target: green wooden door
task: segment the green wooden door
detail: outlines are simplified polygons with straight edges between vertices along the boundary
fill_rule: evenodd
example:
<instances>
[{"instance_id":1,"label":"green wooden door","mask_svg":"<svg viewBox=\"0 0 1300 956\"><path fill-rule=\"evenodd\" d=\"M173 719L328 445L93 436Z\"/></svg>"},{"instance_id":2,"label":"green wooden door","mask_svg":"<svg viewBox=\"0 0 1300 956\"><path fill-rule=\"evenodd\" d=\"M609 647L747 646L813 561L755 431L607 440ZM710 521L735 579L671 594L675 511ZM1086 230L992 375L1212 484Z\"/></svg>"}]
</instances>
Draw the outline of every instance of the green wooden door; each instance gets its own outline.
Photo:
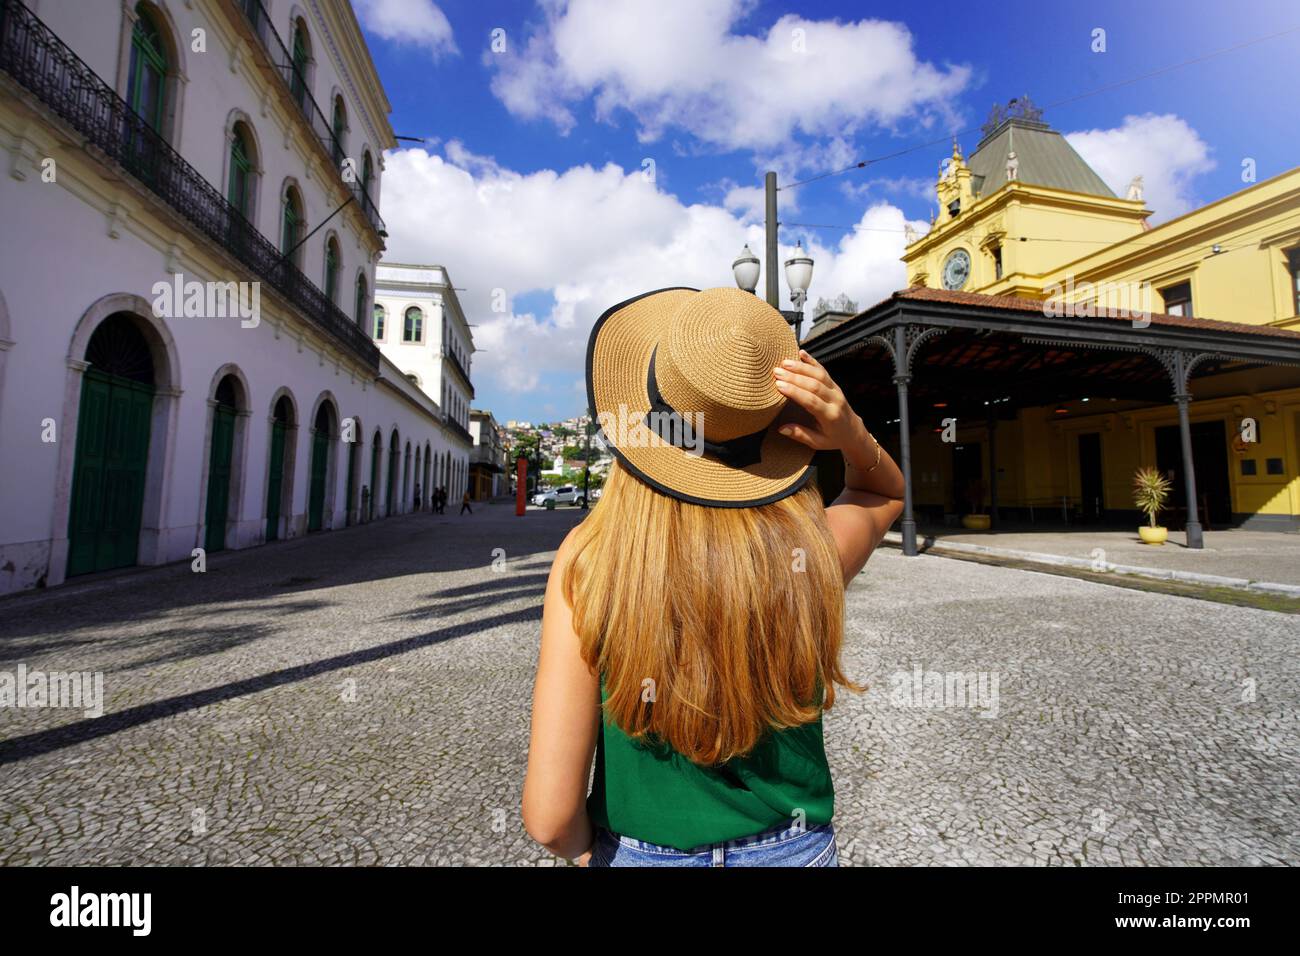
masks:
<instances>
[{"instance_id":1,"label":"green wooden door","mask_svg":"<svg viewBox=\"0 0 1300 956\"><path fill-rule=\"evenodd\" d=\"M378 496L378 487L381 453L380 440L377 435L372 446L371 477L370 477L368 509L367 520L373 520L376 513L376 500Z\"/></svg>"},{"instance_id":2,"label":"green wooden door","mask_svg":"<svg viewBox=\"0 0 1300 956\"><path fill-rule=\"evenodd\" d=\"M270 541L278 539L278 528L282 490L286 433L286 427L283 422L277 421L273 423L268 486L266 540Z\"/></svg>"},{"instance_id":3,"label":"green wooden door","mask_svg":"<svg viewBox=\"0 0 1300 956\"><path fill-rule=\"evenodd\" d=\"M353 515L355 488L355 480L356 460L359 453L354 442L346 445L348 457L348 465L345 498L345 525L353 525Z\"/></svg>"},{"instance_id":4,"label":"green wooden door","mask_svg":"<svg viewBox=\"0 0 1300 956\"><path fill-rule=\"evenodd\" d=\"M323 526L323 514L326 484L328 441L328 435L317 429L313 437L313 446L309 482L309 500L308 531L319 531Z\"/></svg>"},{"instance_id":5,"label":"green wooden door","mask_svg":"<svg viewBox=\"0 0 1300 956\"><path fill-rule=\"evenodd\" d=\"M209 478L205 522L206 527L204 548L209 552L224 550L229 501L229 496L236 413L234 408L223 405L217 405L214 415L209 464Z\"/></svg>"},{"instance_id":6,"label":"green wooden door","mask_svg":"<svg viewBox=\"0 0 1300 956\"><path fill-rule=\"evenodd\" d=\"M396 481L399 459L399 452L395 442L390 450L385 516L391 516L395 513Z\"/></svg>"},{"instance_id":7,"label":"green wooden door","mask_svg":"<svg viewBox=\"0 0 1300 956\"><path fill-rule=\"evenodd\" d=\"M151 386L91 369L84 374L78 422L71 501L68 576L134 565L137 559L154 390Z\"/></svg>"}]
</instances>

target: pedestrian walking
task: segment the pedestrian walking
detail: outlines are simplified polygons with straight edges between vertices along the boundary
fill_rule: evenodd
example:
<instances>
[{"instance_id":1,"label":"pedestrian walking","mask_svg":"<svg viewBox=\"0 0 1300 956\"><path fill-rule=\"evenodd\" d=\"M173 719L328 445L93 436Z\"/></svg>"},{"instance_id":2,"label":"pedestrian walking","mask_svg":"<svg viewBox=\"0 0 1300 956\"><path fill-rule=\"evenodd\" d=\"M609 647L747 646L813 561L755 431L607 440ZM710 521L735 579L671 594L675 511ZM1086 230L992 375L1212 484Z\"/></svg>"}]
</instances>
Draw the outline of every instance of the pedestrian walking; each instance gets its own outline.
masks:
<instances>
[{"instance_id":1,"label":"pedestrian walking","mask_svg":"<svg viewBox=\"0 0 1300 956\"><path fill-rule=\"evenodd\" d=\"M422 506L421 487L418 481L414 485L414 507L417 512L422 510Z\"/></svg>"},{"instance_id":2,"label":"pedestrian walking","mask_svg":"<svg viewBox=\"0 0 1300 956\"><path fill-rule=\"evenodd\" d=\"M604 313L593 326L587 352L587 383L594 414L617 417L620 409L654 409L621 427L600 504L563 539L546 590L522 811L526 830L552 852L587 866L837 866L832 780L824 748L822 713L835 703L836 686L862 692L841 667L845 589L902 511L903 476L821 364L801 350L783 316L762 299L738 289L666 289L623 302ZM845 460L845 490L825 508L809 462L818 451L839 451Z\"/></svg>"},{"instance_id":3,"label":"pedestrian walking","mask_svg":"<svg viewBox=\"0 0 1300 956\"><path fill-rule=\"evenodd\" d=\"M462 497L462 505L460 513L462 515L467 511L473 513L470 504L471 499L468 491L465 491Z\"/></svg>"},{"instance_id":4,"label":"pedestrian walking","mask_svg":"<svg viewBox=\"0 0 1300 956\"><path fill-rule=\"evenodd\" d=\"M444 515L448 497L448 493L445 486L440 486L438 490L439 504L439 513Z\"/></svg>"}]
</instances>

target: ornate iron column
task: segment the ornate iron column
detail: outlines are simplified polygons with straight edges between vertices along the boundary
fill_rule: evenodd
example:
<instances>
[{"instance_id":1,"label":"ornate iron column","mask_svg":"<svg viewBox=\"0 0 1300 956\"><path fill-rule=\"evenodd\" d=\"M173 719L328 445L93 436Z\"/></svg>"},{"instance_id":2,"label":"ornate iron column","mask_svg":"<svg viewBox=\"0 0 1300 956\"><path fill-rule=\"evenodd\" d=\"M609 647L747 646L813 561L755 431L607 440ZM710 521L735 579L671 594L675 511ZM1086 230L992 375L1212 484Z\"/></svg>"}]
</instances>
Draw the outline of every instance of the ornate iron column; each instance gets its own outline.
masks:
<instances>
[{"instance_id":1,"label":"ornate iron column","mask_svg":"<svg viewBox=\"0 0 1300 956\"><path fill-rule=\"evenodd\" d=\"M1203 530L1199 517L1190 429L1189 405L1192 398L1189 388L1190 375L1197 365L1212 358L1228 358L1215 353L1200 353L1190 354L1183 349L1160 348L1145 350L1162 364L1170 376L1174 389L1173 398L1178 408L1185 490L1187 501L1186 546L1190 549L1203 549Z\"/></svg>"},{"instance_id":2,"label":"ornate iron column","mask_svg":"<svg viewBox=\"0 0 1300 956\"><path fill-rule=\"evenodd\" d=\"M901 528L904 556L914 556L918 554L913 503L913 490L910 448L910 418L908 404L908 386L911 380L911 365L919 346L927 339L942 333L945 329L934 327L927 328L901 324L894 327L892 337L881 335L871 336L866 342L879 345L891 355L895 369L894 381L898 390L901 468L904 476L904 509L901 522Z\"/></svg>"},{"instance_id":3,"label":"ornate iron column","mask_svg":"<svg viewBox=\"0 0 1300 956\"><path fill-rule=\"evenodd\" d=\"M996 460L996 437L997 419L995 407L990 402L987 420L988 443L989 449L989 478L990 500L990 520L992 528L997 529L999 522L998 491Z\"/></svg>"}]
</instances>

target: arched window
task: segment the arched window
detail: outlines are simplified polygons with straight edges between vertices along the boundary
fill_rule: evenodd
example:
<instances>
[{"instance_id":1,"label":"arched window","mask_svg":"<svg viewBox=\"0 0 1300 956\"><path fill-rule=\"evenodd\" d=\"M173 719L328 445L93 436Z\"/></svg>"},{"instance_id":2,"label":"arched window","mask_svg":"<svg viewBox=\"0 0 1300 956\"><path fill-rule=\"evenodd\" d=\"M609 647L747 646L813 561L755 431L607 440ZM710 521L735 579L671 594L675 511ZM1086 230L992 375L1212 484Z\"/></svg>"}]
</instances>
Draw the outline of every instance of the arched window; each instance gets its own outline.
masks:
<instances>
[{"instance_id":1,"label":"arched window","mask_svg":"<svg viewBox=\"0 0 1300 956\"><path fill-rule=\"evenodd\" d=\"M307 72L310 55L310 48L305 24L300 17L295 23L292 38L291 91L294 99L300 107L305 109L308 90Z\"/></svg>"},{"instance_id":2,"label":"arched window","mask_svg":"<svg viewBox=\"0 0 1300 956\"><path fill-rule=\"evenodd\" d=\"M161 32L153 18L144 8L143 4L136 4L136 21L133 29L128 82L128 101L131 107L155 132L162 133L165 105L168 64Z\"/></svg>"},{"instance_id":3,"label":"arched window","mask_svg":"<svg viewBox=\"0 0 1300 956\"><path fill-rule=\"evenodd\" d=\"M365 316L367 311L368 298L368 287L364 274L359 274L356 281L354 312L355 320L359 327L364 327Z\"/></svg>"},{"instance_id":4,"label":"arched window","mask_svg":"<svg viewBox=\"0 0 1300 956\"><path fill-rule=\"evenodd\" d=\"M373 337L376 341L380 341L384 340L385 334L385 323L386 313L385 309L382 305L376 304L373 311Z\"/></svg>"},{"instance_id":5,"label":"arched window","mask_svg":"<svg viewBox=\"0 0 1300 956\"><path fill-rule=\"evenodd\" d=\"M287 255L296 248L301 240L304 222L303 209L301 197L296 187L290 186L285 190L282 206L282 227L281 254ZM293 257L295 264L300 257L295 253Z\"/></svg>"},{"instance_id":6,"label":"arched window","mask_svg":"<svg viewBox=\"0 0 1300 956\"><path fill-rule=\"evenodd\" d=\"M346 127L346 117L344 101L341 95L336 95L334 99L332 121L332 152L336 168L341 166L345 156L344 139L344 134Z\"/></svg>"},{"instance_id":7,"label":"arched window","mask_svg":"<svg viewBox=\"0 0 1300 956\"><path fill-rule=\"evenodd\" d=\"M336 303L338 288L338 278L341 265L341 260L338 241L332 236L326 239L325 253L324 292L331 303Z\"/></svg>"},{"instance_id":8,"label":"arched window","mask_svg":"<svg viewBox=\"0 0 1300 956\"><path fill-rule=\"evenodd\" d=\"M235 124L232 131L229 161L230 170L227 199L247 220L252 218L252 196L253 174L252 152L249 134L243 122Z\"/></svg>"},{"instance_id":9,"label":"arched window","mask_svg":"<svg viewBox=\"0 0 1300 956\"><path fill-rule=\"evenodd\" d=\"M406 310L403 331L403 342L422 342L422 324L423 316L421 310L417 307L412 306Z\"/></svg>"}]
</instances>

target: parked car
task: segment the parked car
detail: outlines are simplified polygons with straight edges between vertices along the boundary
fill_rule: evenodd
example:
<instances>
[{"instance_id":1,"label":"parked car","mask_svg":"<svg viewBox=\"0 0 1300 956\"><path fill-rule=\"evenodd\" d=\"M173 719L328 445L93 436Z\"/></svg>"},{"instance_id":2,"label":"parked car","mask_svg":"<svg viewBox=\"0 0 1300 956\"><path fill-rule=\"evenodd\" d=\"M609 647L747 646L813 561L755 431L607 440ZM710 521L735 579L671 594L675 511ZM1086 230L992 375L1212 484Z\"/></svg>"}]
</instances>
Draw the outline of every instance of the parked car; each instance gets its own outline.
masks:
<instances>
[{"instance_id":1,"label":"parked car","mask_svg":"<svg viewBox=\"0 0 1300 956\"><path fill-rule=\"evenodd\" d=\"M534 503L545 508L549 502L553 502L552 507L562 504L568 504L574 506L581 506L583 502L583 495L581 489L574 486L562 486L558 488L535 496Z\"/></svg>"}]
</instances>

